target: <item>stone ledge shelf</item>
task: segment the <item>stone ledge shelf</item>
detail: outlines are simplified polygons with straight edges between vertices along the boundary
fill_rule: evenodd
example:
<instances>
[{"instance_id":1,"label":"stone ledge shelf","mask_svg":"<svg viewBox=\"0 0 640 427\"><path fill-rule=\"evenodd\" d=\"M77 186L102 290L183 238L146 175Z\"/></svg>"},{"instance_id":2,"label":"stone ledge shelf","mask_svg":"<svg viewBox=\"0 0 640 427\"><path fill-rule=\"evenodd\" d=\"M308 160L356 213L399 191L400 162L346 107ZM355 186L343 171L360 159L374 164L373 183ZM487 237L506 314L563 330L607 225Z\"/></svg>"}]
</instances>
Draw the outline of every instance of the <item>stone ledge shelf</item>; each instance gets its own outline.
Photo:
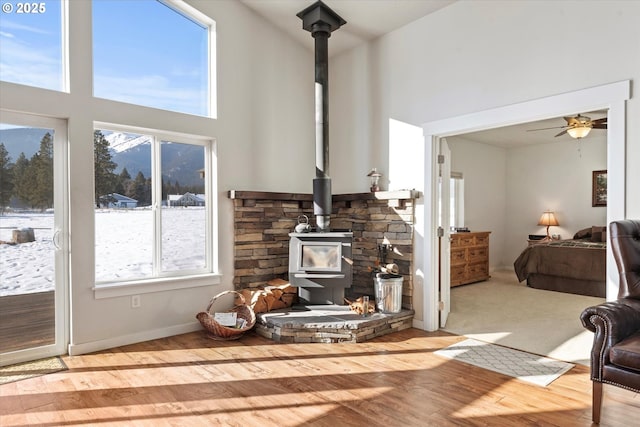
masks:
<instances>
[{"instance_id":1,"label":"stone ledge shelf","mask_svg":"<svg viewBox=\"0 0 640 427\"><path fill-rule=\"evenodd\" d=\"M389 200L389 206L395 207L404 206L404 201L417 199L421 197L422 193L416 190L398 190L394 191L383 191L363 193L333 194L332 201L343 201L348 202L362 200ZM302 202L306 201L313 202L313 194L301 193L269 192L250 191L230 190L227 196L231 199L273 200L294 201L298 201Z\"/></svg>"},{"instance_id":2,"label":"stone ledge shelf","mask_svg":"<svg viewBox=\"0 0 640 427\"><path fill-rule=\"evenodd\" d=\"M413 310L403 310L398 313L383 313L377 312L365 317L354 313L348 306L330 305L313 305L301 310L291 309L282 309L256 315L257 319L255 329L257 334L277 342L298 343L322 343L361 342L412 327L412 322L414 315Z\"/></svg>"}]
</instances>

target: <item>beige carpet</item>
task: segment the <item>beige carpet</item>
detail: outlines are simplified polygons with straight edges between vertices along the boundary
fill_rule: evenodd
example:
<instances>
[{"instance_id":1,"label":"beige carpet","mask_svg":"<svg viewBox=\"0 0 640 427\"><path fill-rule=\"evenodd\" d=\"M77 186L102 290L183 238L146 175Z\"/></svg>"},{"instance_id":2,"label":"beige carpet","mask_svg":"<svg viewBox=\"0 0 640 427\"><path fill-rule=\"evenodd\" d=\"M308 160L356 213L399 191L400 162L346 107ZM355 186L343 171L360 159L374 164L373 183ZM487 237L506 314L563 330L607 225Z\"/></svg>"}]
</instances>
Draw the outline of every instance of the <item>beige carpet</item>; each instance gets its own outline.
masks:
<instances>
[{"instance_id":1,"label":"beige carpet","mask_svg":"<svg viewBox=\"0 0 640 427\"><path fill-rule=\"evenodd\" d=\"M58 357L52 357L48 358L6 366L0 368L0 384L4 384L61 371L68 369L65 363Z\"/></svg>"},{"instance_id":2,"label":"beige carpet","mask_svg":"<svg viewBox=\"0 0 640 427\"><path fill-rule=\"evenodd\" d=\"M449 332L475 339L541 355L560 360L589 366L593 334L582 327L579 317L584 308L604 302L603 298L590 297L528 288L524 283L519 283L512 269L492 272L492 279L482 282L451 288L451 310L447 323L443 329Z\"/></svg>"}]
</instances>

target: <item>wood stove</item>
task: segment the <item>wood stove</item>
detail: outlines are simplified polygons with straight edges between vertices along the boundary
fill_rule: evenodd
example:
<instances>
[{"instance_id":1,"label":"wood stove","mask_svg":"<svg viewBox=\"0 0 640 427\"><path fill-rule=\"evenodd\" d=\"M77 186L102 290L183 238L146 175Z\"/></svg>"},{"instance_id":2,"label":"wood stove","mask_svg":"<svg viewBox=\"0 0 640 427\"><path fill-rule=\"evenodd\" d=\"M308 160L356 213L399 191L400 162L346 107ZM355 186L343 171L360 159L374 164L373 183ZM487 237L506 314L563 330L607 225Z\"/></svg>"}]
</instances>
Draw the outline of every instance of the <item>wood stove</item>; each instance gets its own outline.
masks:
<instances>
[{"instance_id":1,"label":"wood stove","mask_svg":"<svg viewBox=\"0 0 640 427\"><path fill-rule=\"evenodd\" d=\"M344 289L351 286L353 277L351 256L353 235L350 231L330 231L330 218L332 206L331 187L331 179L329 175L329 130L328 109L329 101L328 78L328 40L332 33L347 22L321 1L317 1L296 15L302 20L303 29L310 32L315 41L315 131L316 158L315 177L313 181L313 196L316 227L315 232L290 234L289 257L289 275L290 283L299 288L299 299L302 304L343 304Z\"/></svg>"},{"instance_id":2,"label":"wood stove","mask_svg":"<svg viewBox=\"0 0 640 427\"><path fill-rule=\"evenodd\" d=\"M336 232L327 232L290 233L289 252L289 280L292 285L298 287L299 302L304 305L309 304L343 304L344 294L344 289L350 287L353 279L352 258L352 248L353 232L334 231Z\"/></svg>"}]
</instances>

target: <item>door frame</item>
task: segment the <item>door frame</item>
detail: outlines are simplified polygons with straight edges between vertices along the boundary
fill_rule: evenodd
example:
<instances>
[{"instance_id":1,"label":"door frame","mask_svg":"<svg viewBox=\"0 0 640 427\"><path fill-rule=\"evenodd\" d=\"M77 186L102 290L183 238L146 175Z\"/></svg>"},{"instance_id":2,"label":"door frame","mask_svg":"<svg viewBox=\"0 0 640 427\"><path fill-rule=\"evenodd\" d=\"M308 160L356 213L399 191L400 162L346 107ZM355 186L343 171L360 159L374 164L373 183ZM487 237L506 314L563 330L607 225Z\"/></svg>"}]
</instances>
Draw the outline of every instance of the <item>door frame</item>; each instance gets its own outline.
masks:
<instances>
[{"instance_id":1,"label":"door frame","mask_svg":"<svg viewBox=\"0 0 640 427\"><path fill-rule=\"evenodd\" d=\"M424 330L435 331L438 327L440 301L438 295L439 264L437 246L437 213L434 208L437 204L437 159L435 147L437 147L441 138L461 134L542 120L561 116L572 115L582 112L603 109L608 109L607 149L608 189L607 214L607 222L625 218L626 210L626 189L625 185L626 167L626 101L631 97L631 80L622 81L496 108L483 111L426 123L422 125L425 144L424 199L431 201L431 209L425 209L423 221L424 239L423 264L425 268L425 276L423 298ZM618 286L618 274L609 244L607 250L607 277L606 290L607 300L616 299Z\"/></svg>"},{"instance_id":2,"label":"door frame","mask_svg":"<svg viewBox=\"0 0 640 427\"><path fill-rule=\"evenodd\" d=\"M54 344L14 351L2 354L2 365L6 365L48 357L65 354L69 340L69 276L69 203L68 156L68 128L67 121L63 119L2 110L2 121L15 125L54 129L53 146L54 213L54 232L53 236L55 248L54 273L55 292L54 296L55 312L55 340Z\"/></svg>"}]
</instances>

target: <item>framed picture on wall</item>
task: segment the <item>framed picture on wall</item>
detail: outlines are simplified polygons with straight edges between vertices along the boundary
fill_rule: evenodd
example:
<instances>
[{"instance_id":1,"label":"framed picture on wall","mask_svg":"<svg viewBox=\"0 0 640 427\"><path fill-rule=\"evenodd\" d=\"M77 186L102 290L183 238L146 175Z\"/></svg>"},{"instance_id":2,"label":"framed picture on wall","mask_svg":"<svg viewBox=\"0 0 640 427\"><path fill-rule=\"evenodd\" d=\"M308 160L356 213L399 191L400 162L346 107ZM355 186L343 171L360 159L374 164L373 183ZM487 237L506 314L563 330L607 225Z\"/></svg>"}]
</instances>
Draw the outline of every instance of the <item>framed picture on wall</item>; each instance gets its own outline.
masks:
<instances>
[{"instance_id":1,"label":"framed picture on wall","mask_svg":"<svg viewBox=\"0 0 640 427\"><path fill-rule=\"evenodd\" d=\"M598 171L592 171L592 207L607 206L607 170L602 170Z\"/></svg>"}]
</instances>

